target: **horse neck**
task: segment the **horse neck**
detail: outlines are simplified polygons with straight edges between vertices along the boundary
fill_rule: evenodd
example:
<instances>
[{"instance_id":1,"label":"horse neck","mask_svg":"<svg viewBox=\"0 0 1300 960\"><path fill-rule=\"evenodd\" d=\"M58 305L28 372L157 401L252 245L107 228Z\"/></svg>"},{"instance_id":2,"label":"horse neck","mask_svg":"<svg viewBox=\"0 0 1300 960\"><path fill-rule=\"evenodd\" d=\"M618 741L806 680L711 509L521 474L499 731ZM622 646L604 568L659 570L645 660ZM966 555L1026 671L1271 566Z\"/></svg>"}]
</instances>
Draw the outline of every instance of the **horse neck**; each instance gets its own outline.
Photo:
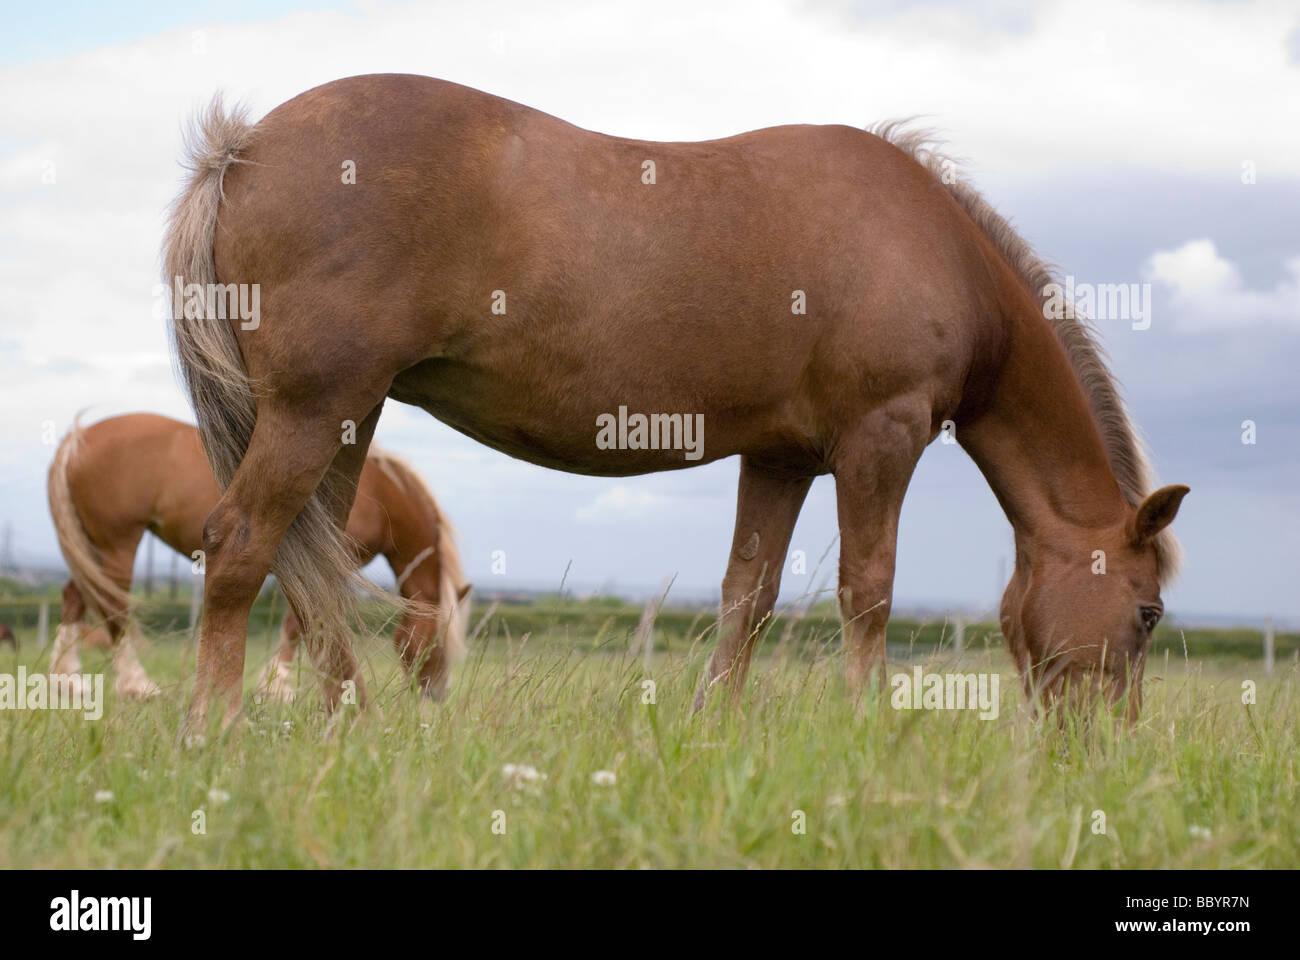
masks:
<instances>
[{"instance_id":1,"label":"horse neck","mask_svg":"<svg viewBox=\"0 0 1300 960\"><path fill-rule=\"evenodd\" d=\"M442 559L438 552L439 536L438 518L420 498L390 480L385 486L386 493L384 505L390 528L390 542L384 555L397 580L399 594L408 599L422 599L435 603L439 598Z\"/></svg>"},{"instance_id":2,"label":"horse neck","mask_svg":"<svg viewBox=\"0 0 1300 960\"><path fill-rule=\"evenodd\" d=\"M1108 460L1103 436L1082 385L1057 335L1023 286L1007 299L1016 306L1008 312L1001 335L1004 345L1000 367L988 372L992 385L985 389L978 411L967 424L957 423L956 436L983 472L1015 531L1018 554L1036 544L1059 545L1070 542L1070 534L1110 526L1125 519L1129 507Z\"/></svg>"}]
</instances>

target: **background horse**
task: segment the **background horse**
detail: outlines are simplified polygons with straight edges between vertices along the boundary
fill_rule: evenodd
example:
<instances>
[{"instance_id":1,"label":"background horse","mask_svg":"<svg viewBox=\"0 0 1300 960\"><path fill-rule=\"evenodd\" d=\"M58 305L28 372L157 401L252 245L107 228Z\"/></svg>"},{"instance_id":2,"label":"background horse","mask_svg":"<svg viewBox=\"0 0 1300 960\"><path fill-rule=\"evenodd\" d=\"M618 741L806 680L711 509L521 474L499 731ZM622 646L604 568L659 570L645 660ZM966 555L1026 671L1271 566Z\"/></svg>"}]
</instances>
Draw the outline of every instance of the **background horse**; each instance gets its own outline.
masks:
<instances>
[{"instance_id":1,"label":"background horse","mask_svg":"<svg viewBox=\"0 0 1300 960\"><path fill-rule=\"evenodd\" d=\"M110 637L118 694L142 698L159 692L139 663L135 648L142 636L132 614L129 593L137 547L146 530L189 559L201 550L203 522L220 496L194 426L150 413L107 418L85 429L75 424L58 448L49 473L48 488L52 517L71 576L63 591L63 609L51 656L51 674L79 674L78 644L89 625L102 625ZM346 529L352 565L360 567L381 554L393 570L401 596L409 602L393 638L405 666L417 675L422 692L439 698L446 693L452 661L463 652L468 591L452 529L427 486L409 465L392 454L375 450L366 460ZM302 632L301 616L292 605L283 620L280 643L266 681L268 695L290 699L289 668Z\"/></svg>"},{"instance_id":2,"label":"background horse","mask_svg":"<svg viewBox=\"0 0 1300 960\"><path fill-rule=\"evenodd\" d=\"M840 530L839 594L850 689L884 664L899 511L917 459L945 423L982 470L1016 532L1016 568L1002 600L1002 628L1028 690L1102 687L1117 698L1140 674L1178 549L1168 529L1187 487L1152 488L1144 451L1086 320L1053 306L1048 268L946 160L894 127L784 126L701 143L651 142L594 134L522 105L443 81L408 75L369 75L326 83L278 107L256 126L214 100L188 142L189 181L173 206L163 253L174 349L222 495L203 532L208 568L195 692L186 729L202 723L215 696L229 724L239 712L248 606L269 568L300 606L338 611L324 633L335 651L328 700L356 673L345 622L351 566L337 536L385 398L419 405L449 425L512 456L571 472L617 477L740 457L736 530L725 576L719 639L701 688L742 685L757 629L771 613L794 522L814 476L834 474ZM683 452L687 421L705 427L702 450ZM236 313L240 303L257 283L259 315ZM339 424L357 422L357 445L340 445ZM628 410L661 428L621 428Z\"/></svg>"}]
</instances>

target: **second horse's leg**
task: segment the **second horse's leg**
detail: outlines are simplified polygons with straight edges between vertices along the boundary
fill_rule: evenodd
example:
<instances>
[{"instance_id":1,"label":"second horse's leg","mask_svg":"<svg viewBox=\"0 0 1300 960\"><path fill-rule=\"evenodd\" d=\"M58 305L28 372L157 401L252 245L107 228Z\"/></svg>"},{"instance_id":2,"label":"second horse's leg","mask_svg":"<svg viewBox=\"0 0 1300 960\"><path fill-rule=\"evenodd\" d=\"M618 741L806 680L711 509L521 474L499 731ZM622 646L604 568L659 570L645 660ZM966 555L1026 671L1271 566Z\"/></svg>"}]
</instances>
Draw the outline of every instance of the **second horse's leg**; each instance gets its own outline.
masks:
<instances>
[{"instance_id":1,"label":"second horse's leg","mask_svg":"<svg viewBox=\"0 0 1300 960\"><path fill-rule=\"evenodd\" d=\"M60 622L56 630L52 647L49 671L51 675L77 676L76 681L68 681L79 686L81 665L79 650L80 639L85 627L86 604L79 589L70 579L64 587Z\"/></svg>"},{"instance_id":2,"label":"second horse's leg","mask_svg":"<svg viewBox=\"0 0 1300 960\"><path fill-rule=\"evenodd\" d=\"M283 617L278 647L268 667L258 695L259 703L268 699L290 704L296 696L291 681L292 666L301 637L302 627L291 607Z\"/></svg>"}]
</instances>

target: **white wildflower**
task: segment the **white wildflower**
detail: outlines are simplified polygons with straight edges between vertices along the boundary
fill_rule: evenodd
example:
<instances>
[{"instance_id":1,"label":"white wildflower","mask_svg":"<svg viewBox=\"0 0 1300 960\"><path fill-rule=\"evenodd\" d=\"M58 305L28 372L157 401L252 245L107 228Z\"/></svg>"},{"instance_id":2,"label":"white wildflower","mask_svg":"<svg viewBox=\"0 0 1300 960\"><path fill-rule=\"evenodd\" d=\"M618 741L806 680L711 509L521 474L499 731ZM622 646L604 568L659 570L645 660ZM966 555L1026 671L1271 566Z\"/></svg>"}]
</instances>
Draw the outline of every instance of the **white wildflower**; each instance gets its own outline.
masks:
<instances>
[{"instance_id":1,"label":"white wildflower","mask_svg":"<svg viewBox=\"0 0 1300 960\"><path fill-rule=\"evenodd\" d=\"M527 788L534 788L547 779L547 775L528 765L505 764L502 769L503 776L509 789L516 790Z\"/></svg>"}]
</instances>

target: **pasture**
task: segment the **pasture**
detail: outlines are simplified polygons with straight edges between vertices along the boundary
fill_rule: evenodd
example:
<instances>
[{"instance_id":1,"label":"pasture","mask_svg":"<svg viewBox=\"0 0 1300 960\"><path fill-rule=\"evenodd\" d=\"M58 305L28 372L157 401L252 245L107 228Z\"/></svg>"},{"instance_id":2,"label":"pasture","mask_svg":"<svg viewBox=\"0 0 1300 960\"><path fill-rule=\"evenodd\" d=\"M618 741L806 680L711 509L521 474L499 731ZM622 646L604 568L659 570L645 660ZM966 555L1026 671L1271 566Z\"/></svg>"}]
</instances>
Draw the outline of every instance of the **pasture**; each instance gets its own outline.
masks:
<instances>
[{"instance_id":1,"label":"pasture","mask_svg":"<svg viewBox=\"0 0 1300 960\"><path fill-rule=\"evenodd\" d=\"M1294 867L1300 860L1300 822L1295 813L1300 710L1293 637L1279 637L1278 666L1266 678L1257 650L1202 632L1163 631L1148 666L1143 717L1132 735L1119 734L1105 714L1062 731L1031 717L999 637L970 628L961 654L940 640L941 625L891 624L890 671L992 672L1001 675L999 716L984 721L973 711L896 710L883 698L856 707L845 698L836 624L818 612L788 632L778 624L761 648L739 710L714 697L702 715L689 708L712 638L706 611L686 616L664 610L649 659L634 647L634 608L557 612L552 604L496 608L478 603L471 621L477 633L443 704L415 698L384 635L359 640L372 709L330 733L314 679L299 658L294 704L256 704L250 693L271 653L273 611L255 609L245 678L246 710L237 735L185 750L175 745L196 656L186 631L154 627L141 659L165 692L152 702L118 701L107 679L104 718L92 722L73 712L0 710L0 868L588 867L791 868L1065 867L1122 868ZM47 669L32 626L20 624L18 654L0 647L0 674ZM83 670L107 670L105 653L87 650ZM1256 704L1241 703L1244 680L1257 683Z\"/></svg>"}]
</instances>

